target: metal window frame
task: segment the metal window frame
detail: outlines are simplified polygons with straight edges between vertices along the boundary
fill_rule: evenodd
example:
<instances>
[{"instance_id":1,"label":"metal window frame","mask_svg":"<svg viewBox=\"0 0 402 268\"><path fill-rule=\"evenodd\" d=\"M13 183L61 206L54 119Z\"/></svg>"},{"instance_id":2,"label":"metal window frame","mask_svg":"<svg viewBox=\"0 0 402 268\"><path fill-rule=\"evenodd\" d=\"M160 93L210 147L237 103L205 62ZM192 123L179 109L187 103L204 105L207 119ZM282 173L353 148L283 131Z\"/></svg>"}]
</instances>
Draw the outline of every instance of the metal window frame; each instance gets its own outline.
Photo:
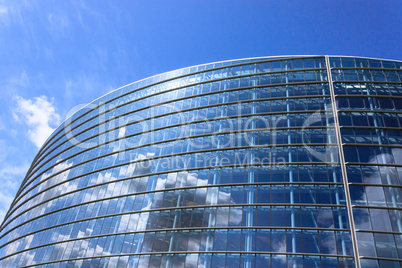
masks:
<instances>
[{"instance_id":1,"label":"metal window frame","mask_svg":"<svg viewBox=\"0 0 402 268\"><path fill-rule=\"evenodd\" d=\"M288 112L284 111L278 112L270 112L254 114L248 114L244 116L240 115L227 116L223 117L218 117L207 120L195 120L188 123L190 124L185 124L179 123L163 127L156 128L154 129L131 134L120 138L116 138L112 140L106 141L93 147L87 148L79 152L72 154L64 159L67 160L72 158L78 155L102 145L105 145L110 143L146 133L150 133L154 131L160 131L158 130L168 129L185 125L193 124L212 121L216 121L228 119L246 118L250 118L260 116L278 115L291 114L313 114L317 112L313 110L306 110L304 111L294 111ZM39 174L35 177L24 183L17 194L15 199L11 205L12 206L27 193L26 189L35 179L39 178L41 174ZM261 128L249 130L237 130L229 133L236 133L241 131L246 132L252 132L258 130L271 130L300 129L301 127L290 127L266 128ZM45 165L54 158L70 149L76 147L73 145L59 152L51 158L40 164L40 165L35 172ZM304 129L325 128L333 128L330 126L308 126ZM106 131L90 137L82 141L83 142L89 140L101 134L109 133ZM322 114L330 114L330 110L320 110L319 113ZM115 130L123 126L126 126L140 122L141 121L136 121L128 124L122 125L114 129ZM51 178L50 177L45 180L39 182L30 188L31 189ZM210 106L205 106L205 108L223 106L225 105L212 105ZM50 166L50 167L42 171L43 173L50 170L55 166ZM224 132L216 132L211 135L219 135ZM191 138L197 135L193 135L191 136L187 136L182 138ZM175 114L174 112L160 116L171 115ZM198 110L199 109L194 108L188 111ZM201 134L201 135L207 136L210 134ZM141 145L141 146L152 145L150 144ZM157 143L162 143L166 141L162 141ZM119 150L118 153L125 150ZM108 153L103 156L109 155ZM21 196L20 194L24 192ZM35 167L36 165L31 166Z\"/></svg>"},{"instance_id":2,"label":"metal window frame","mask_svg":"<svg viewBox=\"0 0 402 268\"><path fill-rule=\"evenodd\" d=\"M352 205L350 195L349 185L346 168L345 160L343 152L343 146L341 136L340 127L338 116L338 112L336 102L334 87L332 78L332 74L330 64L329 56L325 56L326 63L331 96L333 113L334 117L335 128L337 135L338 148L343 180L348 213L349 215L349 222L351 234L354 255L355 263L357 267L361 267L359 257L356 234L352 209Z\"/></svg>"}]
</instances>

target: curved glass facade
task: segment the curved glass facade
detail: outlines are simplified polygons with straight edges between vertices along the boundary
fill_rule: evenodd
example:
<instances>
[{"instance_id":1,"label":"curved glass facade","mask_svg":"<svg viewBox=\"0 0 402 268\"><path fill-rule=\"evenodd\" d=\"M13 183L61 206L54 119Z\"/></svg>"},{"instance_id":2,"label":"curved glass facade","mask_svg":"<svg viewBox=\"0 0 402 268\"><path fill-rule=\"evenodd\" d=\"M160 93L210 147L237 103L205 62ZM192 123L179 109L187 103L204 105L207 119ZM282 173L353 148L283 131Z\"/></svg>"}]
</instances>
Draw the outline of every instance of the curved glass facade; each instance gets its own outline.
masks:
<instances>
[{"instance_id":1,"label":"curved glass facade","mask_svg":"<svg viewBox=\"0 0 402 268\"><path fill-rule=\"evenodd\" d=\"M287 56L258 58L221 62L187 68L159 75L128 85L99 98L76 113L59 127L45 143L34 160L0 229L0 267L248 267L401 267L402 256L402 62L362 58L322 56Z\"/></svg>"}]
</instances>

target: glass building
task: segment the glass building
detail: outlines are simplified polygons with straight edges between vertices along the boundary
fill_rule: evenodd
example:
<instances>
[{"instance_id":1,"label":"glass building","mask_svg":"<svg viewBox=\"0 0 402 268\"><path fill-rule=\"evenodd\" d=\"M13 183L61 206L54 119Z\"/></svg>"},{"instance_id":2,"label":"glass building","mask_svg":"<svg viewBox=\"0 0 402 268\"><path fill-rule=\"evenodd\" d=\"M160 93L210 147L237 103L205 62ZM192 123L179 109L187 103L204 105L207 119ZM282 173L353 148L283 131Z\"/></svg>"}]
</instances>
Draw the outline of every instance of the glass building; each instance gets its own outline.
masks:
<instances>
[{"instance_id":1,"label":"glass building","mask_svg":"<svg viewBox=\"0 0 402 268\"><path fill-rule=\"evenodd\" d=\"M35 158L0 228L0 267L7 267L292 267L401 267L402 260L402 62L364 58L325 56L285 56L245 59L220 62L186 68L154 76L120 88L90 103L64 122L48 139Z\"/></svg>"}]
</instances>

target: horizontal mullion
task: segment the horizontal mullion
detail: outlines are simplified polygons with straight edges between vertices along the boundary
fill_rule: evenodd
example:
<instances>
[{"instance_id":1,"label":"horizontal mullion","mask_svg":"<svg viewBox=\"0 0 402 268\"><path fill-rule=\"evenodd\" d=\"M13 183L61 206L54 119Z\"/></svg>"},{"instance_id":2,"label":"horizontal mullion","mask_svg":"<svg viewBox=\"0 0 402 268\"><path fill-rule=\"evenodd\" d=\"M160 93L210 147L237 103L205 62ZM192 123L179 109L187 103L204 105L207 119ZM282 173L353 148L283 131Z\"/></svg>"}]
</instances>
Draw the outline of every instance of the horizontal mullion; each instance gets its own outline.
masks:
<instances>
[{"instance_id":1,"label":"horizontal mullion","mask_svg":"<svg viewBox=\"0 0 402 268\"><path fill-rule=\"evenodd\" d=\"M151 158L139 159L129 162L132 163L143 162L157 159L191 154L195 154L209 152L222 151L244 149L252 149L286 147L303 147L307 145L304 143L286 144L271 144L259 145L243 146L219 148L215 148L193 151L187 152L183 152L167 155L163 155ZM131 147L128 149L122 149L112 152L95 157L81 162L62 170L60 170L43 180L34 185L24 193L24 195L19 196L14 200L13 205L32 189L35 187L69 169L85 164L89 162L126 151L156 144L161 144L170 142L178 140L186 140L187 138L181 139L170 139L165 141L161 141L156 143L152 143ZM337 143L309 143L308 146L337 146ZM194 136L194 138L214 136L216 134L210 135L201 134L201 135ZM79 152L64 159L65 160L71 159L73 157L82 153L83 152ZM128 164L128 162L119 164L120 165L124 165ZM55 166L53 166L48 169L43 172L45 172L49 170ZM99 146L95 146L95 147L87 149L90 150ZM25 189L28 184L27 184L22 188ZM105 169L111 168L110 166ZM238 133L243 133L241 132L235 132Z\"/></svg>"},{"instance_id":2,"label":"horizontal mullion","mask_svg":"<svg viewBox=\"0 0 402 268\"><path fill-rule=\"evenodd\" d=\"M126 177L132 179L146 176L163 174L173 172L177 172L197 170L216 168L239 167L256 166L264 166L287 165L335 165L340 163L338 162L275 162L271 163L250 163L226 165L209 166L189 168L179 169L172 170L139 175L130 177ZM68 181L70 181L97 172L110 169L116 167L127 165L128 163L120 163L120 164L108 167L105 167L97 170L81 174L72 178L68 180L65 180L49 188L45 188L48 190ZM132 163L143 162L163 158L167 156L161 157L150 158L144 159L140 159L134 162L129 162ZM12 209L14 211L27 202L39 194L38 193L26 200L21 204ZM215 151L219 151L222 149L215 149L213 150L201 151L197 151L194 153L210 152ZM42 182L46 181L62 172L66 171L64 170L54 174ZM17 218L20 214L25 213L27 210L13 217L13 219ZM244 149L248 147L240 147L236 147L236 149ZM224 150L230 150L234 148L224 148ZM190 153L180 153L180 155L185 155ZM88 160L79 164L85 163L93 160ZM7 216L3 222L4 224L9 216ZM168 156L169 157L179 155L177 154ZM8 215L12 215L11 209ZM4 229L5 224L0 230ZM336 146L336 144L332 144L330 145ZM248 148L256 148L254 147L250 147ZM287 146L292 146L291 144Z\"/></svg>"},{"instance_id":3,"label":"horizontal mullion","mask_svg":"<svg viewBox=\"0 0 402 268\"><path fill-rule=\"evenodd\" d=\"M341 94L335 94L335 97L338 98L345 98L349 97L354 98L387 98L398 99L402 99L402 96L392 95L366 95L348 94L347 95Z\"/></svg>"},{"instance_id":4,"label":"horizontal mullion","mask_svg":"<svg viewBox=\"0 0 402 268\"><path fill-rule=\"evenodd\" d=\"M165 211L172 211L194 209L203 209L227 207L227 208L236 207L315 207L338 208L346 208L346 205L341 205L315 204L307 203L303 204L275 203L261 203L257 204L226 204L206 205L179 207L172 207L160 208L126 212L116 213L92 217L87 218L54 225L49 227L36 230L36 231L27 233L4 244L0 248L1 248L22 238L43 231L71 224L76 223L111 217L152 212ZM176 228L165 228L160 230L169 231L175 231L176 229L197 230L205 228L216 229L295 229L318 230L349 231L349 229L336 228L304 227L289 227L265 226L267 227L257 226L246 227L238 226L223 226L221 227L198 227ZM6 234L24 224L52 213L52 212L39 216L9 230ZM133 233L154 232L159 229L148 229L150 230L133 231L128 233ZM106 234L100 235L98 236L106 236L127 233ZM77 205L66 207L66 208L72 208L82 205L77 203ZM81 204L89 204L95 201L89 201ZM58 212L64 210L63 208L53 212Z\"/></svg>"},{"instance_id":5,"label":"horizontal mullion","mask_svg":"<svg viewBox=\"0 0 402 268\"><path fill-rule=\"evenodd\" d=\"M256 102L277 100L298 99L320 98L331 97L328 95L307 95L305 96L294 96L290 98L282 98L284 97L258 99L237 101L221 103L217 104L207 105L170 112L138 120L114 127L110 128L106 131L98 133L86 139L87 140L91 138L113 130L117 130L123 126L127 126L158 118L171 115L180 113L184 113L207 108L218 107L239 104L243 103ZM231 116L219 117L219 119L228 118L236 118L249 115L270 115L306 112L307 111L313 111L311 110L296 110L292 111L281 111L269 112L254 114L244 114ZM77 136L84 133L90 129L117 119L129 115L133 113L133 111L127 112L117 116L114 116L108 119L91 126L90 127L79 132L73 136ZM159 106L170 103L172 101L168 101L160 104L151 105L137 110L135 112ZM55 147L44 155L42 155L38 158L33 161L33 163L41 161L53 151L58 147ZM57 146L60 146L70 140L66 140ZM27 174L28 175L33 172L32 168ZM209 119L212 120L218 120L218 117ZM187 96L186 98L176 99L179 100L184 99L188 99ZM194 97L190 97L191 100ZM325 111L324 109L319 111ZM92 118L88 120L92 120ZM70 148L74 146L70 146Z\"/></svg>"},{"instance_id":6,"label":"horizontal mullion","mask_svg":"<svg viewBox=\"0 0 402 268\"><path fill-rule=\"evenodd\" d=\"M398 127L386 127L380 126L382 127L368 126L340 126L340 129L377 129L382 130L380 129L389 130L387 129L392 130L402 130L402 128Z\"/></svg>"},{"instance_id":7,"label":"horizontal mullion","mask_svg":"<svg viewBox=\"0 0 402 268\"><path fill-rule=\"evenodd\" d=\"M360 84L387 84L400 85L401 83L402 82L386 81L372 81L354 80L333 80L333 83L336 84L343 84L341 83L348 84L355 84L359 83Z\"/></svg>"},{"instance_id":8,"label":"horizontal mullion","mask_svg":"<svg viewBox=\"0 0 402 268\"><path fill-rule=\"evenodd\" d=\"M380 209L393 210L397 210L402 211L402 208L398 207L393 207L381 206L365 205L352 205L352 208L359 208L376 209Z\"/></svg>"},{"instance_id":9,"label":"horizontal mullion","mask_svg":"<svg viewBox=\"0 0 402 268\"><path fill-rule=\"evenodd\" d=\"M402 164L383 164L373 163L357 162L345 162L346 165L356 165L373 166L377 166L394 167L402 167Z\"/></svg>"},{"instance_id":10,"label":"horizontal mullion","mask_svg":"<svg viewBox=\"0 0 402 268\"><path fill-rule=\"evenodd\" d=\"M402 259L392 258L376 257L363 256L359 256L359 259L364 259L379 260L385 260L389 261L398 262L396 261L402 262Z\"/></svg>"},{"instance_id":11,"label":"horizontal mullion","mask_svg":"<svg viewBox=\"0 0 402 268\"><path fill-rule=\"evenodd\" d=\"M390 234L402 235L402 232L398 232L386 231L370 230L368 230L356 229L356 232L371 233L375 233Z\"/></svg>"},{"instance_id":12,"label":"horizontal mullion","mask_svg":"<svg viewBox=\"0 0 402 268\"><path fill-rule=\"evenodd\" d=\"M362 109L352 109L354 110L348 109L337 109L338 112L346 112L351 113L356 112L360 112L365 113L363 112L370 113L385 113L402 114L402 111L392 110L380 110Z\"/></svg>"},{"instance_id":13,"label":"horizontal mullion","mask_svg":"<svg viewBox=\"0 0 402 268\"><path fill-rule=\"evenodd\" d=\"M159 92L146 96L137 99L114 107L104 112L106 112L118 108L129 103L156 95L172 91L173 90L184 88L191 86L207 83L215 81L219 81L239 78L246 77L259 76L269 74L287 73L305 71L314 71L319 70L326 71L326 68L311 68L307 69L300 69L283 71L267 72L256 73L250 74L240 75L234 76L222 77L215 79L201 81L183 86L179 86L171 89ZM132 93L138 91L142 89L149 88L157 84L165 83L166 82L177 79L198 74L198 73L192 73L166 80L151 84L127 93L116 97L101 104L106 106L106 104ZM287 85L308 84L311 82L311 84L328 83L328 81L304 81L302 82L298 82L282 83L262 85L263 87ZM52 137L56 137L60 133L67 127L80 118L92 111L97 109L102 105L98 105L98 107L92 109L87 112L79 117L75 119L61 129ZM75 128L81 125L87 121L93 119L91 118L85 121L74 127ZM261 87L261 85L257 86L244 87L247 88L257 88ZM52 141L52 138L41 148L48 147L48 142ZM40 150L38 154L42 154L43 150ZM207 71L200 71L200 73L211 71L209 70ZM228 67L224 67L222 68L216 68L219 69L224 69ZM239 88L231 90L239 90ZM226 92L224 91L217 91L220 92Z\"/></svg>"},{"instance_id":14,"label":"horizontal mullion","mask_svg":"<svg viewBox=\"0 0 402 268\"><path fill-rule=\"evenodd\" d=\"M248 114L252 116L244 116L238 115L222 117L218 117L208 120L204 120L206 119L191 121L186 124L180 123L174 124L167 126L154 129L131 134L120 138L116 138L97 145L93 147L85 149L64 159L65 160L77 155L83 152L105 144L143 134L161 130L180 126L206 122L240 118L251 118L259 116L273 115L286 114L295 114L314 113L317 111L308 110L303 111L275 112L253 114ZM294 129L298 129L301 127L283 127L279 128L273 127L275 128L261 128L250 130L236 130L246 132L276 130ZM35 172L41 167L47 163L53 158L70 149L75 147L78 144L74 144L69 147L55 154L52 158L47 160L37 167L33 164L32 168L35 168ZM28 174L22 184L23 185L17 193L17 195L21 193L30 183L28 180ZM108 133L109 129L108 130L97 134L87 138L79 143L80 144L97 136ZM141 120L122 125L113 129L115 130L125 126L141 122L146 120ZM307 126L306 129L315 128L326 128L326 126ZM323 113L330 113L330 110L320 110L320 114ZM35 178L31 178L30 181L32 181L37 178L39 174ZM45 172L53 167L49 167L48 169L43 171ZM52 151L57 149L55 147Z\"/></svg>"},{"instance_id":15,"label":"horizontal mullion","mask_svg":"<svg viewBox=\"0 0 402 268\"><path fill-rule=\"evenodd\" d=\"M327 186L334 185L342 186L344 183L330 182L272 182L268 183L247 183L225 184L206 185L196 186L177 187L158 190L138 192L134 194L126 194L117 196L113 196L105 198L84 202L59 209L46 213L31 219L29 221L57 212L67 209L79 206L85 204L95 203L99 201L112 200L110 199L129 197L129 196L145 194L154 193L174 191L179 190L183 190L205 188L211 188L235 186L267 186L276 185L291 186L316 185L329 185ZM78 192L99 186L102 186L110 183L114 183L128 180L133 178L125 178L107 182L105 182L85 187L48 199L29 208L31 209L39 206L63 196L73 193ZM297 203L302 205L300 206L317 206L317 204L307 204ZM335 206L344 206L342 205L332 205ZM298 204L289 204L295 206ZM25 223L18 225L19 226L25 224ZM189 208L187 206L182 208ZM274 204L280 204L278 203L271 203ZM282 204L288 204L287 202ZM23 211L25 212L29 210Z\"/></svg>"},{"instance_id":16,"label":"horizontal mullion","mask_svg":"<svg viewBox=\"0 0 402 268\"><path fill-rule=\"evenodd\" d=\"M277 59L264 59L252 62L242 63L217 67L200 71L193 72L172 77L144 86L138 88L115 97L103 103L106 104L114 101L120 98L141 90L160 84L187 77L217 70L224 69L241 66L250 65L267 62L271 62L287 60L300 59L316 58L316 56L309 56L305 57L296 57ZM308 68L296 69L284 70L268 72L259 72L253 73L234 76L222 77L220 78L226 79L239 76L241 77L248 76L254 76L264 74L268 74L287 73L293 71L295 72L300 71L310 71L314 70L323 71L327 71L326 67L321 68ZM112 93L122 89L158 76L160 77L166 74L182 70L200 66L206 66L210 64L203 64L204 65L199 65L180 69L167 72L149 77L130 83L114 90L94 100L98 100ZM70 124L76 121L80 118L84 116L93 110L98 108L94 108L81 115L70 122ZM217 79L213 79L209 80L200 81L200 82L209 81L214 81ZM62 131L60 130L54 135L57 135ZM188 84L191 85L195 85L198 83ZM162 93L160 92L155 94ZM215 64L217 63L210 63Z\"/></svg>"},{"instance_id":17,"label":"horizontal mullion","mask_svg":"<svg viewBox=\"0 0 402 268\"><path fill-rule=\"evenodd\" d=\"M365 186L382 187L389 187L402 188L402 185L388 184L383 184L367 183L362 183L352 182L347 183L350 185L359 186Z\"/></svg>"},{"instance_id":18,"label":"horizontal mullion","mask_svg":"<svg viewBox=\"0 0 402 268\"><path fill-rule=\"evenodd\" d=\"M398 71L398 72L402 71L402 69L390 68L372 67L330 67L331 70L373 70L378 71L376 70L383 71Z\"/></svg>"},{"instance_id":19,"label":"horizontal mullion","mask_svg":"<svg viewBox=\"0 0 402 268\"><path fill-rule=\"evenodd\" d=\"M379 147L396 148L402 148L402 145L392 144L394 145L384 144L375 144L359 143L342 143L342 146L353 146L370 147Z\"/></svg>"},{"instance_id":20,"label":"horizontal mullion","mask_svg":"<svg viewBox=\"0 0 402 268\"><path fill-rule=\"evenodd\" d=\"M291 86L297 84L307 84L305 83L295 82L297 83L274 84L270 85L258 86L253 86L241 87L237 88L205 93L183 97L175 100L179 100L190 99L201 96L212 95L218 93L237 91L255 88L261 88L287 85ZM305 95L303 96L277 97L238 101L233 102L229 102L220 105L229 105L239 103L243 103L259 101L261 100L264 101L287 99L317 98L320 97L329 97L329 95ZM129 112L107 119L101 123L105 123L125 115L134 113L135 112L165 104L171 103L171 101L159 102L161 103L151 105ZM121 107L139 100L163 93L156 93L151 95L143 97L115 106L111 109L106 110L102 112L102 114ZM202 106L179 111L181 112L185 112L189 110L195 110L203 108L207 108L210 106L218 106L216 105L209 105L205 106ZM77 128L95 118L95 116L86 120L73 128L68 131L71 131ZM38 153L33 162L35 162L39 159L36 157L40 157L43 155L44 151ZM183 86L162 92L164 93L172 91L183 88L187 86ZM322 84L322 81L318 82L314 81L314 82L308 84ZM171 113L167 113L159 116L169 115ZM61 136L56 140L59 140L63 137ZM56 141L51 144L53 145ZM172 113L177 113L176 111Z\"/></svg>"},{"instance_id":21,"label":"horizontal mullion","mask_svg":"<svg viewBox=\"0 0 402 268\"><path fill-rule=\"evenodd\" d=\"M279 256L277 255L294 256L306 256L323 257L346 258L351 258L349 259L355 258L350 255L346 255L310 253L298 252L299 253L281 252L255 251L202 251L167 251L165 252L145 252L137 253L117 254L103 255L99 256L85 257L79 257L71 259L67 259L45 262L32 265L23 266L24 268L33 267L50 264L62 263L63 262L76 261L90 259L108 258L115 257L133 256L154 255L178 255L201 254L212 254L210 255L219 254L224 254L229 255L233 254L246 255L272 255ZM378 259L385 259L383 258L375 258ZM12 254L8 256L16 255ZM390 260L395 260L394 258Z\"/></svg>"}]
</instances>

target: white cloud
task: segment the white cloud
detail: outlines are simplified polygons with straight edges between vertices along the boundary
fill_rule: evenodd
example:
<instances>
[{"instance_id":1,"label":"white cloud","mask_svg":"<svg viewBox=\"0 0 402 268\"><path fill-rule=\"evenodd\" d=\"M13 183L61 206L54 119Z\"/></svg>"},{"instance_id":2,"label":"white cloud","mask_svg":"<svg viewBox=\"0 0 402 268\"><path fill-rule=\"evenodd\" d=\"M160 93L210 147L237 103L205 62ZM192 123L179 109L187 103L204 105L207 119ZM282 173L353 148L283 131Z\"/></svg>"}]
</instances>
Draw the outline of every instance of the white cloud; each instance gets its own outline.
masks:
<instances>
[{"instance_id":1,"label":"white cloud","mask_svg":"<svg viewBox=\"0 0 402 268\"><path fill-rule=\"evenodd\" d=\"M25 88L29 85L30 81L28 76L25 70L20 73L22 74L18 74L7 79L6 86L7 90L14 90L20 88Z\"/></svg>"},{"instance_id":2,"label":"white cloud","mask_svg":"<svg viewBox=\"0 0 402 268\"><path fill-rule=\"evenodd\" d=\"M51 13L49 14L48 15L48 20L50 24L57 24L61 27L65 28L70 26L70 23L67 17L65 16L59 16L52 13Z\"/></svg>"},{"instance_id":3,"label":"white cloud","mask_svg":"<svg viewBox=\"0 0 402 268\"><path fill-rule=\"evenodd\" d=\"M0 208L0 226L2 222L10 205L13 200L14 197L5 193L0 192L0 202L2 205Z\"/></svg>"},{"instance_id":4,"label":"white cloud","mask_svg":"<svg viewBox=\"0 0 402 268\"><path fill-rule=\"evenodd\" d=\"M7 13L8 12L8 8L3 6L0 6L0 14L2 15Z\"/></svg>"},{"instance_id":5,"label":"white cloud","mask_svg":"<svg viewBox=\"0 0 402 268\"><path fill-rule=\"evenodd\" d=\"M24 21L24 14L22 14L26 11L30 12L36 5L35 1L8 1L0 0L0 26L4 26L8 27L12 25L12 24L16 24L23 25Z\"/></svg>"},{"instance_id":6,"label":"white cloud","mask_svg":"<svg viewBox=\"0 0 402 268\"><path fill-rule=\"evenodd\" d=\"M6 183L6 185L8 189L11 185L12 186L18 187L17 183L11 179L15 176L24 176L29 167L29 165L28 163L24 163L19 166L7 166L4 168L0 170L0 178L7 179L11 180Z\"/></svg>"},{"instance_id":7,"label":"white cloud","mask_svg":"<svg viewBox=\"0 0 402 268\"><path fill-rule=\"evenodd\" d=\"M67 30L69 29L71 24L67 16L60 14L55 14L51 13L47 15L48 23L48 30L52 35L57 36L66 34Z\"/></svg>"},{"instance_id":8,"label":"white cloud","mask_svg":"<svg viewBox=\"0 0 402 268\"><path fill-rule=\"evenodd\" d=\"M63 96L65 103L65 107L72 107L76 104L78 109L88 104L89 103L85 101L92 101L94 98L94 96L99 97L113 90L115 87L111 85L100 82L102 80L100 77L91 75L84 72L80 72L70 77L64 81L65 88ZM92 66L98 66L103 63L97 62L87 62ZM77 109L74 107L72 110L74 113ZM71 115L73 113L70 111L67 112ZM80 91L79 95L75 94ZM77 103L82 103L78 105ZM68 118L69 116L65 117Z\"/></svg>"},{"instance_id":9,"label":"white cloud","mask_svg":"<svg viewBox=\"0 0 402 268\"><path fill-rule=\"evenodd\" d=\"M53 105L53 99L49 99L45 96L36 97L32 99L24 99L23 97L17 96L15 98L16 106L13 113L14 119L25 124L29 127L28 134L30 140L39 148L40 148L45 141L54 130L51 125L55 126L59 124L60 120L60 116Z\"/></svg>"},{"instance_id":10,"label":"white cloud","mask_svg":"<svg viewBox=\"0 0 402 268\"><path fill-rule=\"evenodd\" d=\"M6 128L5 125L4 120L0 114L0 131L3 130L7 129Z\"/></svg>"},{"instance_id":11,"label":"white cloud","mask_svg":"<svg viewBox=\"0 0 402 268\"><path fill-rule=\"evenodd\" d=\"M0 25L9 26L11 22L11 16L10 7L8 7L3 5L1 6L0 7Z\"/></svg>"},{"instance_id":12,"label":"white cloud","mask_svg":"<svg viewBox=\"0 0 402 268\"><path fill-rule=\"evenodd\" d=\"M0 225L3 219L11 204L14 198L15 193L19 186L19 180L16 179L24 176L29 167L29 163L24 163L19 166L8 166L4 165L5 167L0 170L0 180L2 188L0 195Z\"/></svg>"}]
</instances>

